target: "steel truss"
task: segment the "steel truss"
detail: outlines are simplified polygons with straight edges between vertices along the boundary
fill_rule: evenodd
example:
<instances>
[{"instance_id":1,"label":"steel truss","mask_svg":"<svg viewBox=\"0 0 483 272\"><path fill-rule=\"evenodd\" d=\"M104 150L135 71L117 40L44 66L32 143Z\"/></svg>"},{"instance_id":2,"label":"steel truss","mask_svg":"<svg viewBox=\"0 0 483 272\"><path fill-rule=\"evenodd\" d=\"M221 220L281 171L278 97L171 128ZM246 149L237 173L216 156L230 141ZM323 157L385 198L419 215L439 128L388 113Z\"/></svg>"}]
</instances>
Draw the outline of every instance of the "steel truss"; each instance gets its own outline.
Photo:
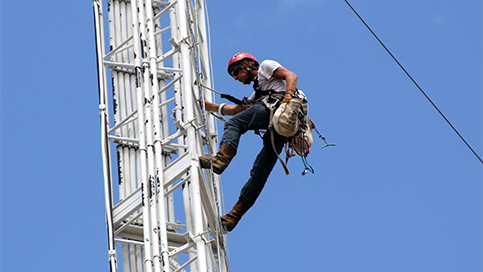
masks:
<instances>
[{"instance_id":1,"label":"steel truss","mask_svg":"<svg viewBox=\"0 0 483 272\"><path fill-rule=\"evenodd\" d=\"M104 17L102 0L93 0L98 68L102 152L107 221L109 262L111 271L168 271L228 271L226 237L221 230L219 218L221 212L219 178L209 170L202 170L199 166L198 156L216 152L217 143L215 122L212 116L203 116L196 99L214 100L210 92L200 88L201 84L208 87L212 86L211 79L205 4L202 0L157 1L153 0L111 0L107 1L108 17ZM110 51L105 53L104 19L108 21ZM111 165L117 161L119 181L114 184ZM112 78L112 94L108 89L108 70ZM119 192L119 197L114 197L114 191ZM111 112L109 101L113 101Z\"/></svg>"}]
</instances>

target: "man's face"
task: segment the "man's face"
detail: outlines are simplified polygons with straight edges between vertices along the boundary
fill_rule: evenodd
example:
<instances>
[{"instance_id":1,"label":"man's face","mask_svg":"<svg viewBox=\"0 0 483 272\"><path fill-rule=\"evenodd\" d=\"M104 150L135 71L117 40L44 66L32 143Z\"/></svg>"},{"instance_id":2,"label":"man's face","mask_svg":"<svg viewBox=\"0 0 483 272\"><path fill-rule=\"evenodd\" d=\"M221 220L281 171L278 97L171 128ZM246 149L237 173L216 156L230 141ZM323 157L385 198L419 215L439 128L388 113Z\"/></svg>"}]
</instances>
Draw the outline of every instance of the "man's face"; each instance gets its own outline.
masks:
<instances>
[{"instance_id":1,"label":"man's face","mask_svg":"<svg viewBox=\"0 0 483 272\"><path fill-rule=\"evenodd\" d=\"M233 78L238 81L246 85L250 84L251 82L248 71L240 65L234 69L233 68L232 74Z\"/></svg>"}]
</instances>

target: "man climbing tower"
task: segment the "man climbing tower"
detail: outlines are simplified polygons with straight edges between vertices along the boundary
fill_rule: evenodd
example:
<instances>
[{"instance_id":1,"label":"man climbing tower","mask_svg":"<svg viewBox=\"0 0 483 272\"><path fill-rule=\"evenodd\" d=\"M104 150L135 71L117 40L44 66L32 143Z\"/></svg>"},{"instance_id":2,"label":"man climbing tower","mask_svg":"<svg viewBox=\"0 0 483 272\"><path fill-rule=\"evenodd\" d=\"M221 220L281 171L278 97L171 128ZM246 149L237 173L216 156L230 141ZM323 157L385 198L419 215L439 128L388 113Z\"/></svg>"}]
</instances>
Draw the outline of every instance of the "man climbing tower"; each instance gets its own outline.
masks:
<instances>
[{"instance_id":1,"label":"man climbing tower","mask_svg":"<svg viewBox=\"0 0 483 272\"><path fill-rule=\"evenodd\" d=\"M298 76L284 67L274 60L266 60L259 64L255 57L247 53L237 53L228 62L228 73L236 80L247 85L254 81L253 87L255 91L250 98L244 100L242 105L231 105L211 103L205 100L205 110L210 111L216 111L222 115L229 115L234 116L227 120L224 126L224 132L220 144L220 148L216 155L210 158L203 156L199 158L201 167L207 169L212 168L216 174L222 174L236 154L241 135L250 130L268 129L270 121L270 105L280 105L291 100L296 91ZM269 176L286 141L286 137L280 135L273 130L267 130L263 137L263 146L255 160L248 180L242 189L238 200L231 210L225 215L221 216L222 225L228 231L233 230L241 218L254 204L261 192ZM272 147L272 138L275 143ZM273 137L269 134L273 132Z\"/></svg>"}]
</instances>

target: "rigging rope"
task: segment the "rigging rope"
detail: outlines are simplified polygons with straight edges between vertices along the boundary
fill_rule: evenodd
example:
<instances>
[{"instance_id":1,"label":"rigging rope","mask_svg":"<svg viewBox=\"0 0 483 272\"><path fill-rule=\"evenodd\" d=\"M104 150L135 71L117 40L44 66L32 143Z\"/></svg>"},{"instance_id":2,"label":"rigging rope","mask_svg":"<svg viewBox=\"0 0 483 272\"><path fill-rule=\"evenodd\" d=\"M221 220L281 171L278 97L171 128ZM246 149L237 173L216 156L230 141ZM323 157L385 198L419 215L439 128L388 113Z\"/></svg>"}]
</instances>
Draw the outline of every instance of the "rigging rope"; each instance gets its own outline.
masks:
<instances>
[{"instance_id":1,"label":"rigging rope","mask_svg":"<svg viewBox=\"0 0 483 272\"><path fill-rule=\"evenodd\" d=\"M385 45L373 31L369 26L357 12L351 5L347 0L344 0L351 9L355 14L372 34L384 48L387 52L399 66L406 74L416 86L426 98L433 106L449 125L460 138L473 153L478 159L483 165L483 161L473 149L462 136L445 116L422 89L407 71L400 63Z\"/></svg>"}]
</instances>

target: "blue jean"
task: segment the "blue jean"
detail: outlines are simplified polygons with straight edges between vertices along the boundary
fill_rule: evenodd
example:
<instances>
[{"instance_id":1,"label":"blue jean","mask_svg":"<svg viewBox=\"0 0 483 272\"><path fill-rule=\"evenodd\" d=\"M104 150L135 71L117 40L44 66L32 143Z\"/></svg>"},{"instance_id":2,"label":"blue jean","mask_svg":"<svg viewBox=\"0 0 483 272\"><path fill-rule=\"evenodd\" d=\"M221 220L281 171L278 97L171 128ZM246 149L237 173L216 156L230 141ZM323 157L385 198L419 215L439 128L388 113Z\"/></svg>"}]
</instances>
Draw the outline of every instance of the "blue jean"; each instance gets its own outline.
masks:
<instances>
[{"instance_id":1,"label":"blue jean","mask_svg":"<svg viewBox=\"0 0 483 272\"><path fill-rule=\"evenodd\" d=\"M245 202L249 207L253 206L264 187L267 180L271 172L277 161L277 155L282 151L286 138L280 135L274 131L275 146L277 154L274 151L271 143L270 130L263 137L263 146L256 158L250 172L250 177L242 189L239 198ZM223 135L220 144L230 143L236 150L241 136L251 129L268 129L270 114L269 110L263 104L255 104L244 111L237 114L225 122Z\"/></svg>"}]
</instances>

